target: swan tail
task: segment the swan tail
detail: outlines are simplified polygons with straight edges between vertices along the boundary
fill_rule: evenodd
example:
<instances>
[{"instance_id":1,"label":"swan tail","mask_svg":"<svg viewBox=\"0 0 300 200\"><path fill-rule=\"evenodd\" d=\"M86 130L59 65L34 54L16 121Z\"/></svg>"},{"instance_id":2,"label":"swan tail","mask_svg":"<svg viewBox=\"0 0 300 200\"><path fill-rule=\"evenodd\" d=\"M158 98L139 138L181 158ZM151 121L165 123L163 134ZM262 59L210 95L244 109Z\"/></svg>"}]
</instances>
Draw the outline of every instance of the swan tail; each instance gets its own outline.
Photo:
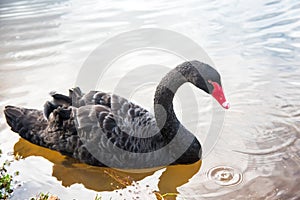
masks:
<instances>
[{"instance_id":1,"label":"swan tail","mask_svg":"<svg viewBox=\"0 0 300 200\"><path fill-rule=\"evenodd\" d=\"M12 106L6 106L4 112L6 119L7 123L11 128L12 130L16 132L20 131L21 127L20 119L24 114L24 113L20 108Z\"/></svg>"},{"instance_id":2,"label":"swan tail","mask_svg":"<svg viewBox=\"0 0 300 200\"><path fill-rule=\"evenodd\" d=\"M34 143L38 144L40 143L40 139L39 134L36 134L46 129L47 125L47 121L45 120L43 116L43 112L38 110L33 109L29 109L12 106L6 106L4 110L4 112L6 119L7 123L11 128L11 130L17 133L22 137Z\"/></svg>"}]
</instances>

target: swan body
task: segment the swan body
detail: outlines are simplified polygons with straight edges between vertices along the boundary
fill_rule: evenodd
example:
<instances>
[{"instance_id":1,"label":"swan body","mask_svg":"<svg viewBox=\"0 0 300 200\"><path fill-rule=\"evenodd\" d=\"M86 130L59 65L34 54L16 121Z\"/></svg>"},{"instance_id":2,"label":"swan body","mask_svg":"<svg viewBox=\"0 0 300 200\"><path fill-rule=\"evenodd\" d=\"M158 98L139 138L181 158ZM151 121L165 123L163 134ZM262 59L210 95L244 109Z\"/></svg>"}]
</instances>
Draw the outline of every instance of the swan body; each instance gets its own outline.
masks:
<instances>
[{"instance_id":1,"label":"swan body","mask_svg":"<svg viewBox=\"0 0 300 200\"><path fill-rule=\"evenodd\" d=\"M52 101L47 101L44 106L44 111L33 109L21 108L13 106L6 106L4 111L8 125L23 138L35 144L58 151L65 155L75 158L84 163L97 166L106 166L118 168L146 168L176 164L188 164L193 163L201 159L201 145L194 135L187 130L178 120L173 109L173 97L179 87L186 82L191 82L197 87L212 95L224 108L229 108L222 89L219 73L209 65L196 61L190 61L182 63L172 70L162 79L156 90L154 101L154 115L143 108L118 95L99 91L91 91L85 94L77 87L70 90L68 96L52 92Z\"/></svg>"}]
</instances>

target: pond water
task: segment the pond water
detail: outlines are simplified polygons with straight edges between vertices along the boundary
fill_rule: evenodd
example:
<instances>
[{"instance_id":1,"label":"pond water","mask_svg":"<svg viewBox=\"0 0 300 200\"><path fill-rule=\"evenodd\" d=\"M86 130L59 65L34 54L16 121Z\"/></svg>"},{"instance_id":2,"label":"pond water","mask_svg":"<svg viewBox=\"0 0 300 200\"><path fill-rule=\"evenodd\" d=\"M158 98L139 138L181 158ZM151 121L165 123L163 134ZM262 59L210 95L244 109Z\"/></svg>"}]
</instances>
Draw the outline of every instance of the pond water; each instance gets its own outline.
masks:
<instances>
[{"instance_id":1,"label":"pond water","mask_svg":"<svg viewBox=\"0 0 300 200\"><path fill-rule=\"evenodd\" d=\"M90 54L104 42L124 32L146 28L167 29L189 38L202 47L222 76L222 80L226 95L232 107L226 112L221 132L215 139L216 144L210 149L204 149L204 161L192 165L172 166L151 171L127 172L104 168L93 167L79 163L56 152L32 144L22 139L7 126L3 113L0 116L0 146L4 154L1 159L11 159L10 153L22 155L22 159L13 163L10 168L11 172L18 170L20 174L16 179L22 184L15 191L11 199L27 199L41 192L49 192L57 195L62 199L94 199L97 193L104 199L155 199L154 190L164 193L178 193L177 199L300 199L300 193L300 105L300 1L293 0L240 1L236 0L222 1L213 0L161 1L113 0L105 1L53 0L28 1L18 0L0 0L0 91L0 107L1 113L5 105L14 105L31 108L41 109L45 101L50 99L48 93L53 90L65 93L77 84L82 67ZM106 91L115 90L115 84L125 76L138 81L128 82L126 86L133 88L127 97L151 110L155 85L167 70L163 67L159 70L155 70L157 66L167 66L171 68L185 60L169 52L146 48L126 53L112 62L104 77L98 80L96 88ZM196 106L182 91L190 86L183 86L175 99L176 112L186 127L193 131L202 144L208 136L208 129L213 121L211 115L211 100L202 92L194 90L187 93L199 102ZM156 66L139 71L134 66L146 66L151 64ZM121 180L126 180L135 184L125 187ZM117 46L105 55L115 54L119 47ZM139 44L144 42L134 38L129 40ZM178 41L174 37L174 45ZM96 63L101 68L102 63ZM145 84L140 83L145 78Z\"/></svg>"}]
</instances>

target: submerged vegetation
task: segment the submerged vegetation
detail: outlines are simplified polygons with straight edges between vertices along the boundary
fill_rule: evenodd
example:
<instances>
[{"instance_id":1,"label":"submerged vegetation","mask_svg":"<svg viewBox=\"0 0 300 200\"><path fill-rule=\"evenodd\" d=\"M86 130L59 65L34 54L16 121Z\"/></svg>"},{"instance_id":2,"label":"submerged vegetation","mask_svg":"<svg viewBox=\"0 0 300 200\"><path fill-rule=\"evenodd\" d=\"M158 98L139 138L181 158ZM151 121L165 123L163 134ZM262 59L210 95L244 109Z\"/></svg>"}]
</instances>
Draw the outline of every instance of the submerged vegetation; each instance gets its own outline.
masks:
<instances>
[{"instance_id":1,"label":"submerged vegetation","mask_svg":"<svg viewBox=\"0 0 300 200\"><path fill-rule=\"evenodd\" d=\"M34 198L29 199L31 200L59 200L58 196L57 196L47 193L46 194L41 192L42 193L40 193Z\"/></svg>"},{"instance_id":2,"label":"submerged vegetation","mask_svg":"<svg viewBox=\"0 0 300 200\"><path fill-rule=\"evenodd\" d=\"M5 160L7 161L3 162L0 168L0 199L5 199L3 200L9 199L9 198L13 192L14 184L14 177L18 175L19 173L18 171L13 174L14 175L9 174L7 170L7 166L9 166L13 160ZM0 148L0 156L1 158L2 151ZM18 159L18 156L17 158L14 159Z\"/></svg>"},{"instance_id":3,"label":"submerged vegetation","mask_svg":"<svg viewBox=\"0 0 300 200\"><path fill-rule=\"evenodd\" d=\"M1 167L0 170L0 199L8 199L8 198L13 191L12 183L13 179L13 176L7 173L7 169L6 168L7 162L4 162Z\"/></svg>"},{"instance_id":4,"label":"submerged vegetation","mask_svg":"<svg viewBox=\"0 0 300 200\"><path fill-rule=\"evenodd\" d=\"M36 197L29 199L32 200L59 200L59 198L57 196L53 195L52 195L48 193L44 194L46 193L39 193Z\"/></svg>"}]
</instances>

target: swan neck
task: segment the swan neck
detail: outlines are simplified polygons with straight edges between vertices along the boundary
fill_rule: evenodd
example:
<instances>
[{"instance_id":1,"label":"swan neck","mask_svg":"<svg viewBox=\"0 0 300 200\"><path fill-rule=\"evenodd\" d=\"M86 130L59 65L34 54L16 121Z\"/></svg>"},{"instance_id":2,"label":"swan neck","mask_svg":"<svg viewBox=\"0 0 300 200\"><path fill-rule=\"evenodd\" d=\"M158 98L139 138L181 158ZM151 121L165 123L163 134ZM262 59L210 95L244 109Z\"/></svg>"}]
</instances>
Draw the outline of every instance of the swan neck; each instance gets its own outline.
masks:
<instances>
[{"instance_id":1,"label":"swan neck","mask_svg":"<svg viewBox=\"0 0 300 200\"><path fill-rule=\"evenodd\" d=\"M175 68L166 75L161 81L157 87L154 99L154 111L157 124L160 129L162 134L171 135L169 134L173 132L177 132L173 130L178 128L180 124L180 123L175 114L173 106L173 99L178 88L186 82L187 82L187 80L177 68Z\"/></svg>"}]
</instances>

